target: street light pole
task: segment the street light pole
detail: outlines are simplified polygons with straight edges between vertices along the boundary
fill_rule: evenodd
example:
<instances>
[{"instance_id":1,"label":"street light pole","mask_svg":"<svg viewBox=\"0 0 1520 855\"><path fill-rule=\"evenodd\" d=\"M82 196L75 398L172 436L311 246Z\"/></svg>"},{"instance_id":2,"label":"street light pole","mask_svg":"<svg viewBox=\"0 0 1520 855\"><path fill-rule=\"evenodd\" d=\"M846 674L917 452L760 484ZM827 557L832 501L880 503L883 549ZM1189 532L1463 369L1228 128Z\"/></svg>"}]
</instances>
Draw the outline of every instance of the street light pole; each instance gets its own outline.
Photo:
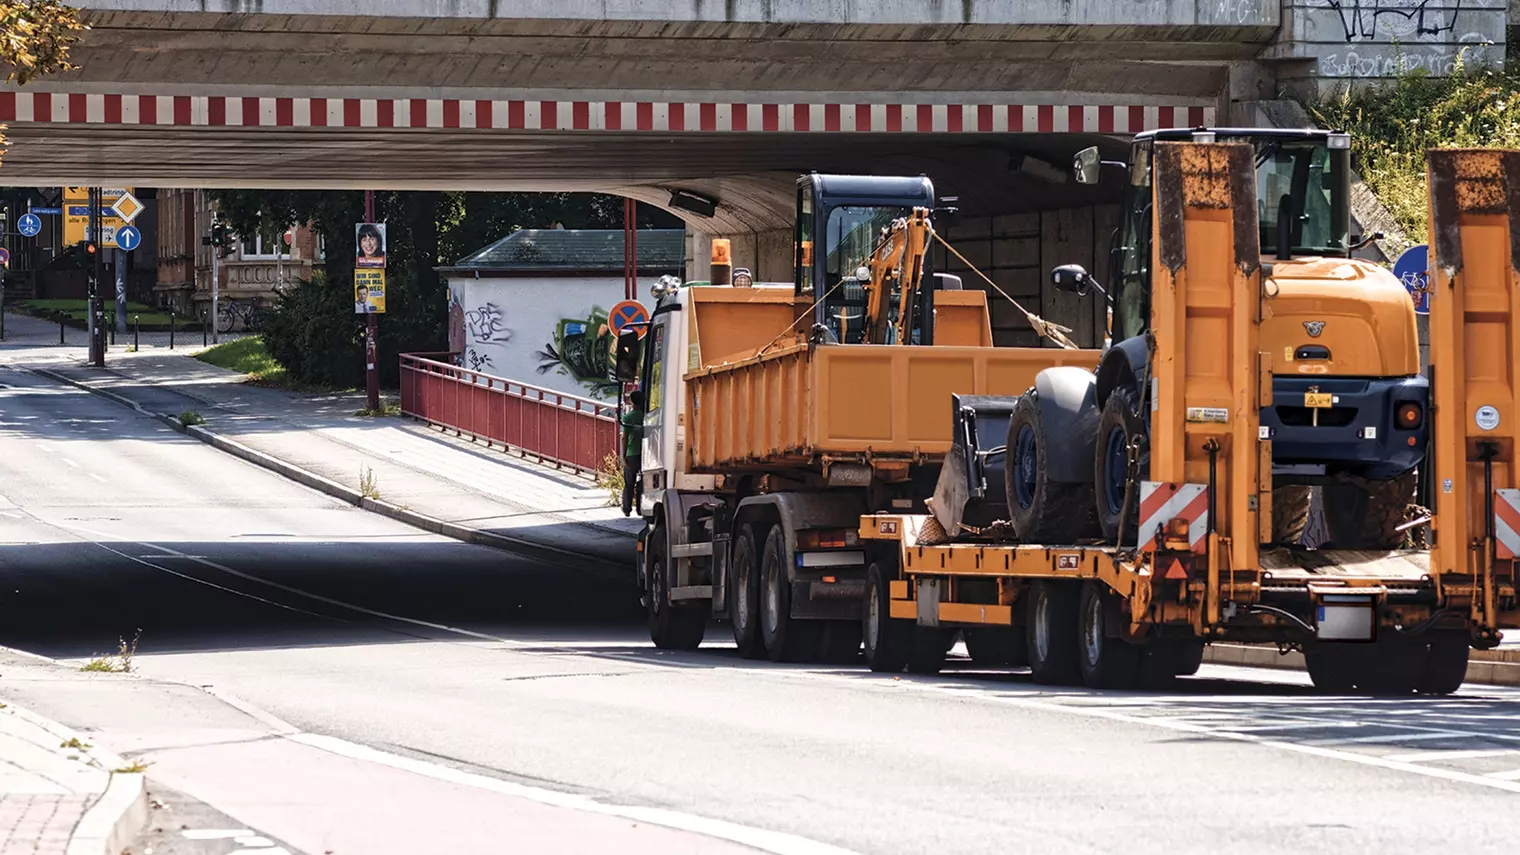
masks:
<instances>
[{"instance_id":1,"label":"street light pole","mask_svg":"<svg viewBox=\"0 0 1520 855\"><path fill-rule=\"evenodd\" d=\"M380 413L378 362L378 315L371 311L366 314L366 358L366 381L367 401L369 410L374 413ZM365 222L375 222L375 205L374 190L365 190Z\"/></svg>"}]
</instances>

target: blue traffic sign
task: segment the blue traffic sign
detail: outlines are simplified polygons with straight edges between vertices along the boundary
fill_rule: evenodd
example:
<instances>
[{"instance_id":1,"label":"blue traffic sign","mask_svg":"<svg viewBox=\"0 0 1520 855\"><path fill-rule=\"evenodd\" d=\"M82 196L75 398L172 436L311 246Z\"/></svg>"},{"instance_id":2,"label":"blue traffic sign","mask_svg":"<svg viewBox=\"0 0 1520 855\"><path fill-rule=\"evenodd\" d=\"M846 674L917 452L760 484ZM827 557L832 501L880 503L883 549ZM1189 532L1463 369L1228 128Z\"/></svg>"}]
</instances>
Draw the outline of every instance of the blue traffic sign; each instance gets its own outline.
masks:
<instances>
[{"instance_id":1,"label":"blue traffic sign","mask_svg":"<svg viewBox=\"0 0 1520 855\"><path fill-rule=\"evenodd\" d=\"M61 215L63 211L61 207L34 207L29 209L30 213L41 215Z\"/></svg>"},{"instance_id":2,"label":"blue traffic sign","mask_svg":"<svg viewBox=\"0 0 1520 855\"><path fill-rule=\"evenodd\" d=\"M21 234L26 237L34 237L40 233L42 225L40 218L36 214L28 212L19 217L18 222L18 229Z\"/></svg>"},{"instance_id":3,"label":"blue traffic sign","mask_svg":"<svg viewBox=\"0 0 1520 855\"><path fill-rule=\"evenodd\" d=\"M639 301L625 300L615 305L609 313L609 325L614 335L618 335L626 328L635 328L640 338L644 337L649 319L649 312Z\"/></svg>"},{"instance_id":4,"label":"blue traffic sign","mask_svg":"<svg viewBox=\"0 0 1520 855\"><path fill-rule=\"evenodd\" d=\"M1392 272L1410 293L1417 314L1429 315L1430 295L1428 291L1428 245L1421 244L1411 247L1403 252L1395 262Z\"/></svg>"},{"instance_id":5,"label":"blue traffic sign","mask_svg":"<svg viewBox=\"0 0 1520 855\"><path fill-rule=\"evenodd\" d=\"M142 239L140 231L132 226L123 226L115 230L115 242L118 248L124 251L133 251L141 245Z\"/></svg>"}]
</instances>

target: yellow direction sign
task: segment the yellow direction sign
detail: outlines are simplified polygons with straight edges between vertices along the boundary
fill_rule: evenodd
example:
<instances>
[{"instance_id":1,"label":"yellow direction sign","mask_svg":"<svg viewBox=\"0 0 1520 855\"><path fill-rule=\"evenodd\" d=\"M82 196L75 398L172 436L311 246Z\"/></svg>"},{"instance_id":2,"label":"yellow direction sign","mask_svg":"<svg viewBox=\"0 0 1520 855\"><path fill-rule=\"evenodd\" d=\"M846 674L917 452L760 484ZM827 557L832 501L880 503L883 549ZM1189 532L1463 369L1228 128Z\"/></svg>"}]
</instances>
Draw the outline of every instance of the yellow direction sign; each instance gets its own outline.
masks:
<instances>
[{"instance_id":1,"label":"yellow direction sign","mask_svg":"<svg viewBox=\"0 0 1520 855\"><path fill-rule=\"evenodd\" d=\"M76 244L89 238L89 187L65 187L63 200L64 244ZM102 188L101 229L98 245L103 248L116 249L115 231L128 223L112 210L114 205L125 196L131 196L130 188ZM133 197L132 201L138 206L134 218L144 205Z\"/></svg>"}]
</instances>

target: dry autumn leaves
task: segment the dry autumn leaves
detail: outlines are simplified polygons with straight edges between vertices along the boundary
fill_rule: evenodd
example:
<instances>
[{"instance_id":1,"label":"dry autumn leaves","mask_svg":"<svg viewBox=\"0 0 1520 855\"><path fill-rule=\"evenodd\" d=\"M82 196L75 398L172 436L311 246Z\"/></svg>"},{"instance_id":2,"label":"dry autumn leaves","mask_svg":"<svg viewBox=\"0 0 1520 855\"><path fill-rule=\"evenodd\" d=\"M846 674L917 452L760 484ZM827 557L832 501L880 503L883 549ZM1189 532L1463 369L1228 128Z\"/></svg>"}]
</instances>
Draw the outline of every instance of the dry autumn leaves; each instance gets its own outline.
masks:
<instances>
[{"instance_id":1,"label":"dry autumn leaves","mask_svg":"<svg viewBox=\"0 0 1520 855\"><path fill-rule=\"evenodd\" d=\"M4 71L4 82L25 85L37 77L73 68L68 61L68 54L84 27L77 10L54 0L0 0L0 71ZM0 125L0 150L4 147L3 125Z\"/></svg>"}]
</instances>

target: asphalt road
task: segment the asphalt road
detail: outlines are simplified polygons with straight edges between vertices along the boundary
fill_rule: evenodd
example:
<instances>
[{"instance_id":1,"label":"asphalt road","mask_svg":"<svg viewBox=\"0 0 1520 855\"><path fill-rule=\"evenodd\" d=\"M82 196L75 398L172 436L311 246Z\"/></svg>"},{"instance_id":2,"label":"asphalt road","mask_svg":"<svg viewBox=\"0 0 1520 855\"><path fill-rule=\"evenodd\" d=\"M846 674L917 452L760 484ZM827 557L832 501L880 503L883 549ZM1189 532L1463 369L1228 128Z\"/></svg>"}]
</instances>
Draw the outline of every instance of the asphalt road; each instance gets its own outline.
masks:
<instances>
[{"instance_id":1,"label":"asphalt road","mask_svg":"<svg viewBox=\"0 0 1520 855\"><path fill-rule=\"evenodd\" d=\"M711 651L665 654L650 648L626 579L597 576L432 537L333 501L183 437L132 411L30 374L0 366L0 645L66 661L63 666L0 655L0 695L97 735L104 745L150 763L149 778L303 852L538 851L863 853L974 852L1514 852L1514 817L1520 814L1520 691L1470 687L1452 698L1381 700L1316 696L1299 675L1208 667L1170 694L1045 691L1020 674L975 673L967 664L936 678L885 678L854 669L742 663L717 627ZM133 674L84 673L78 667L136 637Z\"/></svg>"}]
</instances>

